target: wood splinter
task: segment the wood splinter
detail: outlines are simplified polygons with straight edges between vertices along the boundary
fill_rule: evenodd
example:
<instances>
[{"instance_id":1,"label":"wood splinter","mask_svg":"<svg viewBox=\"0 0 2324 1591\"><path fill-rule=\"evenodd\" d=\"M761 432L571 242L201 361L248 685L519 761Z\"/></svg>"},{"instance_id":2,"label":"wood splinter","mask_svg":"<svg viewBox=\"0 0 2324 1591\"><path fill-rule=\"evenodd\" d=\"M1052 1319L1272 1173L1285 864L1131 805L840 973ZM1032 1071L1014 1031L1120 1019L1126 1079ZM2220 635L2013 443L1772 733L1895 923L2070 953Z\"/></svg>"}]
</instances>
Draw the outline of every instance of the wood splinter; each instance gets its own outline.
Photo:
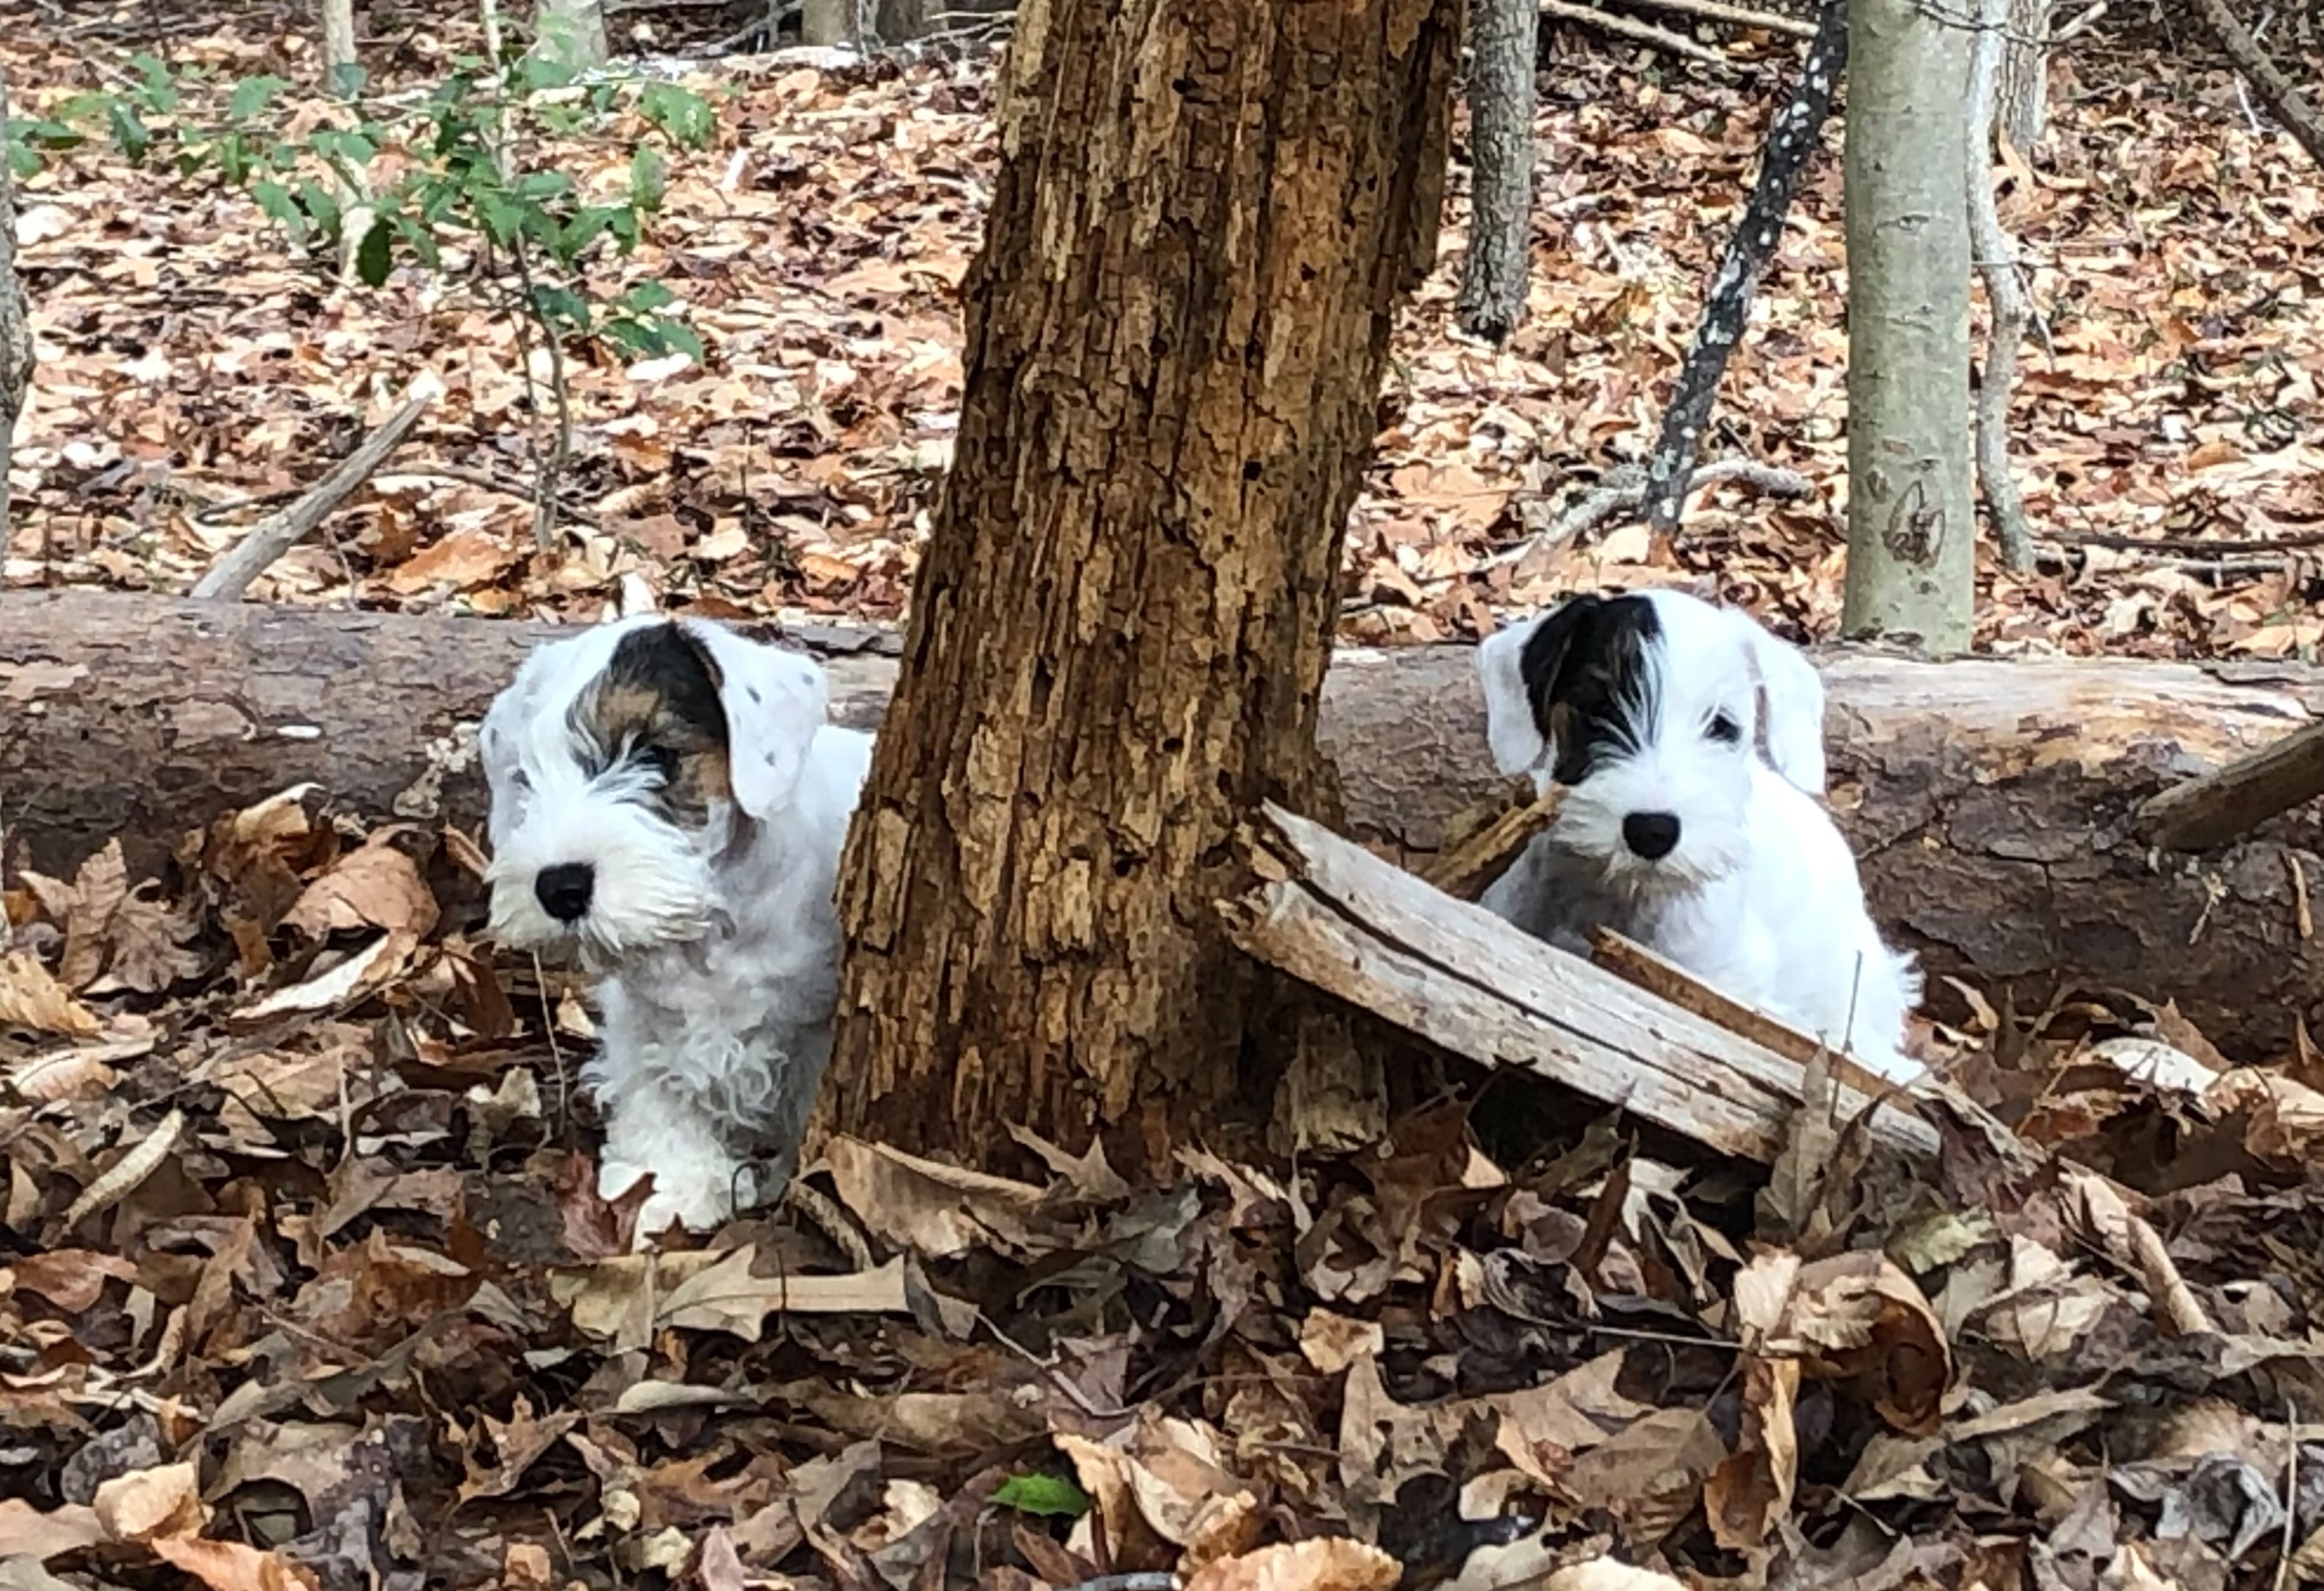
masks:
<instances>
[{"instance_id":1,"label":"wood splinter","mask_svg":"<svg viewBox=\"0 0 2324 1591\"><path fill-rule=\"evenodd\" d=\"M2195 852L2211 849L2236 839L2272 819L2324 794L2324 721L2319 721L2218 769L2155 794L2138 809L2136 829L2143 842L2163 850Z\"/></svg>"}]
</instances>

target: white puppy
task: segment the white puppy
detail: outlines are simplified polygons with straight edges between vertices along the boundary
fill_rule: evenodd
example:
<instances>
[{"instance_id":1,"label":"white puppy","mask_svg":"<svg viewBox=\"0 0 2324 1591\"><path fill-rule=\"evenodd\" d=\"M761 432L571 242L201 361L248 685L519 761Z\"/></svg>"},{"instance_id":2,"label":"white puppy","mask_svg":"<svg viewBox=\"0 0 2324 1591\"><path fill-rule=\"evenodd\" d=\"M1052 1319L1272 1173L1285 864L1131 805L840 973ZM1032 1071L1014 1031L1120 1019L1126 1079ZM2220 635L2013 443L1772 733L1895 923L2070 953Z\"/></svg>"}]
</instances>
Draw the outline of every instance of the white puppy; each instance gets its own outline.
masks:
<instances>
[{"instance_id":1,"label":"white puppy","mask_svg":"<svg viewBox=\"0 0 2324 1591\"><path fill-rule=\"evenodd\" d=\"M1580 954L1600 926L1638 941L1726 994L1838 1047L1884 1075L1904 1081L1923 1069L1904 1052L1907 1013L1920 997L1921 978L1911 957L1890 950L1868 916L1855 859L1823 804L1822 685L1811 662L1744 615L1670 590L1608 597L1584 595L1485 641L1479 651L1491 750L1503 773L1532 772L1539 788L1569 787L1559 819L1484 897L1483 905L1526 931Z\"/></svg>"},{"instance_id":2,"label":"white puppy","mask_svg":"<svg viewBox=\"0 0 2324 1591\"><path fill-rule=\"evenodd\" d=\"M601 979L602 1048L583 1072L608 1119L599 1188L612 1198L651 1172L654 1187L638 1218L641 1244L678 1221L696 1230L717 1225L742 1202L771 1198L785 1183L829 1052L841 939L834 900L838 857L869 763L871 736L828 725L825 671L807 657L749 641L711 622L645 616L598 626L534 652L489 710L480 734L490 794L492 934L513 948L568 948Z\"/></svg>"}]
</instances>

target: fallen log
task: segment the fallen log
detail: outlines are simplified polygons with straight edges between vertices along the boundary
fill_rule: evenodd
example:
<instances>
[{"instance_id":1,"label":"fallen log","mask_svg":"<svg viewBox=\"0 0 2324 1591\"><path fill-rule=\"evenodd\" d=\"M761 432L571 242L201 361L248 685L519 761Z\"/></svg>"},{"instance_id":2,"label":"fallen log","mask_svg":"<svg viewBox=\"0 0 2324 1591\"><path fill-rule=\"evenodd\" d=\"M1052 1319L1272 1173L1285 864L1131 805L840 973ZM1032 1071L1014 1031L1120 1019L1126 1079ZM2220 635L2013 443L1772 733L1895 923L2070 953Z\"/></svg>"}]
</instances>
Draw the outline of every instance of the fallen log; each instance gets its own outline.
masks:
<instances>
[{"instance_id":1,"label":"fallen log","mask_svg":"<svg viewBox=\"0 0 2324 1591\"><path fill-rule=\"evenodd\" d=\"M1783 1151L1803 1092L1802 1063L1597 966L1508 930L1483 908L1452 898L1318 825L1269 805L1254 828L1252 847L1261 885L1225 909L1229 935L1247 954L1480 1065L1519 1066L1729 1156L1771 1164ZM1874 1139L1910 1153L1934 1154L1934 1129L1891 1100L1870 1118ZM1836 1089L1837 1118L1852 1121L1867 1107L1856 1068Z\"/></svg>"},{"instance_id":2,"label":"fallen log","mask_svg":"<svg viewBox=\"0 0 2324 1591\"><path fill-rule=\"evenodd\" d=\"M1829 690L1832 802L1860 853L1876 917L1923 955L1941 1005L1947 975L1990 990L2017 981L2021 1005L2046 1000L2055 977L2176 1001L2215 1043L2248 1059L2289 1043L2294 1016L2324 1017L2324 948L2313 940L2307 892L2324 878L2324 820L2312 807L2285 813L2220 849L2189 857L2154 852L2134 832L2138 808L2153 795L2324 719L2324 671L2293 665L2196 665L2101 660L1915 661L1858 648L1820 652ZM159 865L179 831L295 782L318 781L355 810L475 824L484 803L472 749L475 721L545 626L482 620L290 610L116 594L12 592L0 597L0 819L14 861L59 873L116 834L142 870ZM1328 676L1322 733L1339 762L1353 833L1425 873L1456 815L1510 789L1491 766L1467 648L1342 652ZM831 663L836 716L858 726L876 725L895 668L888 634L822 629L798 636Z\"/></svg>"}]
</instances>

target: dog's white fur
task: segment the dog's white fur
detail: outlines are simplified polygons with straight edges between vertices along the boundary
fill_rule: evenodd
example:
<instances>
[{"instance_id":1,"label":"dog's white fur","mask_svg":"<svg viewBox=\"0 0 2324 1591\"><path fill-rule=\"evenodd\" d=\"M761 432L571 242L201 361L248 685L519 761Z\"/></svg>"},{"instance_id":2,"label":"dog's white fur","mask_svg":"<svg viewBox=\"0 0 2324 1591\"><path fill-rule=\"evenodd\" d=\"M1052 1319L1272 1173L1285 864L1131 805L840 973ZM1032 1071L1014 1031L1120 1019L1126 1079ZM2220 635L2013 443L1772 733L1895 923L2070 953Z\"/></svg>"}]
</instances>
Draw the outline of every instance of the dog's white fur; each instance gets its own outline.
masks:
<instances>
[{"instance_id":1,"label":"dog's white fur","mask_svg":"<svg viewBox=\"0 0 2324 1591\"><path fill-rule=\"evenodd\" d=\"M732 802L715 801L701 829L684 828L636 800L654 775L620 763L593 777L568 716L630 631L667 619L644 615L602 625L535 651L489 710L480 735L490 793L492 934L512 947L572 946L600 981L601 1048L582 1075L608 1117L599 1189L613 1198L650 1172L655 1181L635 1226L641 1246L677 1221L695 1230L717 1226L742 1202L771 1198L784 1185L830 1051L840 941L835 899L838 856L869 764L871 736L827 724L827 678L815 662L698 620L680 620L715 661L728 735ZM597 881L586 917L568 928L544 910L533 888L540 870L563 863L590 864Z\"/></svg>"},{"instance_id":2,"label":"dog's white fur","mask_svg":"<svg viewBox=\"0 0 2324 1591\"><path fill-rule=\"evenodd\" d=\"M1647 593L1662 631L1646 658L1654 678L1634 749L1600 759L1568 792L1557 821L1486 894L1482 904L1527 932L1582 954L1592 929L1604 926L1642 943L1723 992L1849 1052L1861 1063L1900 1081L1923 1070L1904 1050L1907 1015L1921 995L1921 976L1911 957L1890 949L1868 915L1856 861L1824 806L1823 688L1811 662L1745 615L1672 590ZM1531 773L1545 793L1558 754L1539 728L1520 664L1526 641L1554 610L1489 637L1479 650L1492 754L1504 774ZM1624 838L1624 819L1637 813L1669 814L1679 822L1678 843L1660 859L1640 857ZM1711 737L1705 727L1723 713L1740 732L1732 741Z\"/></svg>"}]
</instances>

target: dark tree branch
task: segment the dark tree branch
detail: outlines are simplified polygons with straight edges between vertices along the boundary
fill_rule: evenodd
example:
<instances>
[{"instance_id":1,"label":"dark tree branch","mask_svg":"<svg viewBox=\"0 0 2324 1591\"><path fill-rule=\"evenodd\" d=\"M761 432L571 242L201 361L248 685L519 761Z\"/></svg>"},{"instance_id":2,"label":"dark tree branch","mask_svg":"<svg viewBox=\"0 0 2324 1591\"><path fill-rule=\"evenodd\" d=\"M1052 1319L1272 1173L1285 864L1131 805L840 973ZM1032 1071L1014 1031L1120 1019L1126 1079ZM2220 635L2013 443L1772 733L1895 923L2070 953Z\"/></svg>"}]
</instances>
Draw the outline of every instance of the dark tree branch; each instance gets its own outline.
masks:
<instances>
[{"instance_id":1,"label":"dark tree branch","mask_svg":"<svg viewBox=\"0 0 2324 1591\"><path fill-rule=\"evenodd\" d=\"M2199 0L2196 7L2206 27L2267 109L2320 166L2324 164L2324 117L2260 45L2255 34L2236 16L2227 0Z\"/></svg>"},{"instance_id":2,"label":"dark tree branch","mask_svg":"<svg viewBox=\"0 0 2324 1591\"><path fill-rule=\"evenodd\" d=\"M1658 541L1667 539L1675 530L1728 359L1742 335L1755 288L1780 236L1783 222L1831 110L1835 90L1845 70L1848 44L1847 0L1825 0L1796 86L1772 122L1761 168L1745 208L1711 283L1704 314L1679 378L1649 467L1646 494L1648 520Z\"/></svg>"}]
</instances>

